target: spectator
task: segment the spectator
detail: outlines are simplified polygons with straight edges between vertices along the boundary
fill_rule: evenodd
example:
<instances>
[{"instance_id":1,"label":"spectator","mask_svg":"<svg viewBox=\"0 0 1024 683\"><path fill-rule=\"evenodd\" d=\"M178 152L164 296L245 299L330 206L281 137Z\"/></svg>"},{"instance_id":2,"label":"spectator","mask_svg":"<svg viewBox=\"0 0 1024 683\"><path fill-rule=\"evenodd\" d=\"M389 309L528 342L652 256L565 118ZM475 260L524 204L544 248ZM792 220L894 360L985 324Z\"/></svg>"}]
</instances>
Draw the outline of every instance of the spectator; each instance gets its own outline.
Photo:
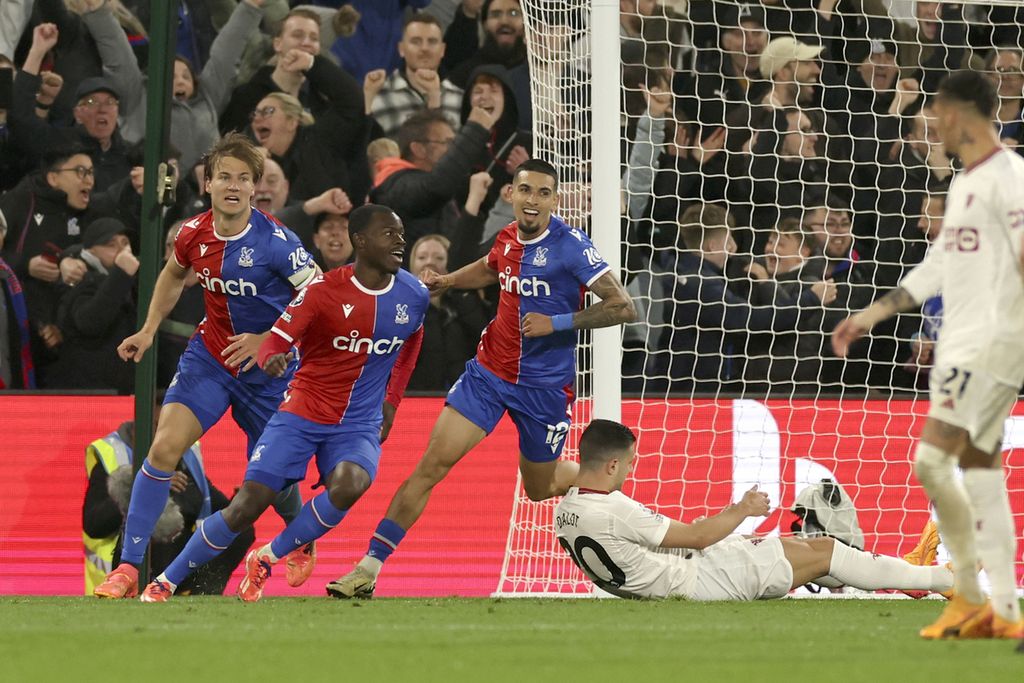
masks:
<instances>
[{"instance_id":1,"label":"spectator","mask_svg":"<svg viewBox=\"0 0 1024 683\"><path fill-rule=\"evenodd\" d=\"M1024 154L1024 78L1024 65L1021 60L1024 53L1019 46L997 46L989 53L985 61L986 76L991 79L997 88L999 99L999 107L997 111L997 123L1003 144L1015 149L1019 154Z\"/></svg>"},{"instance_id":2,"label":"spectator","mask_svg":"<svg viewBox=\"0 0 1024 683\"><path fill-rule=\"evenodd\" d=\"M289 196L294 200L306 200L332 188L342 188L348 196L365 197L368 178L365 159L360 153L354 159L348 146L351 142L347 133L340 127L344 125L340 112L326 109L318 120L304 109L298 99L286 93L278 92L269 94L258 103L251 116L251 130L256 141L265 148L282 169L289 184Z\"/></svg>"},{"instance_id":3,"label":"spectator","mask_svg":"<svg viewBox=\"0 0 1024 683\"><path fill-rule=\"evenodd\" d=\"M313 234L312 240L315 247L310 251L314 259L324 272L340 267L349 263L354 251L348 234L348 214L321 213L316 220L316 230Z\"/></svg>"},{"instance_id":4,"label":"spectator","mask_svg":"<svg viewBox=\"0 0 1024 683\"><path fill-rule=\"evenodd\" d=\"M918 80L924 93L930 95L936 92L939 81L951 71L969 67L969 52L967 48L967 29L963 16L962 4L933 1L918 0L914 4L914 19L910 21L893 21L893 36L897 45L901 78L914 78ZM845 14L855 13L859 3L862 15L869 17L888 17L888 8L883 0L852 0L844 9Z\"/></svg>"},{"instance_id":5,"label":"spectator","mask_svg":"<svg viewBox=\"0 0 1024 683\"><path fill-rule=\"evenodd\" d=\"M94 167L91 159L82 148L70 147L46 152L42 170L25 178L11 191L0 197L0 212L10 229L2 256L15 272L23 285L32 334L31 345L38 386L46 388L46 368L54 359L63 338L56 321L60 273L57 260L63 250L80 241L82 229L102 209L90 204L94 181Z\"/></svg>"},{"instance_id":6,"label":"spectator","mask_svg":"<svg viewBox=\"0 0 1024 683\"><path fill-rule=\"evenodd\" d=\"M682 242L675 270L676 280L658 349L648 360L646 387L650 391L680 391L717 392L721 390L741 390L747 334L759 332L780 332L792 330L796 327L798 308L794 305L776 306L776 289L768 280L767 273L759 264L748 264L744 268L755 286L747 287L725 276L728 262L736 252L736 244L731 235L735 223L721 206L698 204L689 207L680 219L680 237ZM810 290L807 295L821 299L827 287L822 282L816 291ZM767 297L761 293L762 288L769 291Z\"/></svg>"},{"instance_id":7,"label":"spectator","mask_svg":"<svg viewBox=\"0 0 1024 683\"><path fill-rule=\"evenodd\" d=\"M83 232L81 257L87 265L87 271L77 285L65 289L59 303L57 321L65 340L59 359L52 367L49 388L111 390L123 394L131 394L134 383L134 366L120 360L116 350L122 340L134 332L137 317L136 276L140 263L132 251L126 226L115 218L99 218L91 223Z\"/></svg>"},{"instance_id":8,"label":"spectator","mask_svg":"<svg viewBox=\"0 0 1024 683\"><path fill-rule=\"evenodd\" d=\"M30 328L27 308L21 283L14 271L1 256L0 258L0 389L35 389L35 374L30 349ZM2 214L0 214L0 254L2 254L7 230Z\"/></svg>"},{"instance_id":9,"label":"spectator","mask_svg":"<svg viewBox=\"0 0 1024 683\"><path fill-rule=\"evenodd\" d=\"M377 162L375 184L370 193L371 201L391 207L402 220L406 230L406 242L413 242L423 235L441 231L442 209L466 187L474 165L485 152L494 125L501 115L501 110L490 111L475 106L457 136L443 113L427 109L413 115L400 128L398 138L401 158L389 157Z\"/></svg>"},{"instance_id":10,"label":"spectator","mask_svg":"<svg viewBox=\"0 0 1024 683\"><path fill-rule=\"evenodd\" d=\"M910 335L910 354L902 367L911 375L911 386L925 390L928 386L928 378L935 361L934 352L942 324L943 310L943 301L941 293L924 301L921 308L920 326ZM917 227L930 245L934 245L941 232L946 208L946 188L942 187L926 195L922 204L921 214Z\"/></svg>"},{"instance_id":11,"label":"spectator","mask_svg":"<svg viewBox=\"0 0 1024 683\"><path fill-rule=\"evenodd\" d=\"M768 354L752 354L746 365L747 390L758 395L792 396L796 392L814 394L818 386L821 369L820 355L824 337L822 331L824 309L836 299L836 287L833 279L824 279L825 260L814 255L814 237L804 231L798 218L783 218L771 233L766 246L763 260L766 271L779 287L773 295L775 306L797 306L799 310L795 329L775 333L761 340Z\"/></svg>"},{"instance_id":12,"label":"spectator","mask_svg":"<svg viewBox=\"0 0 1024 683\"><path fill-rule=\"evenodd\" d=\"M727 113L740 104L754 105L762 101L768 90L769 82L761 78L760 68L761 56L768 42L769 34L765 29L763 8L757 7L726 5L720 2L719 49L699 49L693 71L678 71L674 89L684 96L683 110L687 119L711 126L720 126L725 122Z\"/></svg>"},{"instance_id":13,"label":"spectator","mask_svg":"<svg viewBox=\"0 0 1024 683\"><path fill-rule=\"evenodd\" d=\"M470 77L470 86L463 97L462 108L462 121L466 121L475 106L495 114L498 118L492 129L487 146L474 162L474 170L489 170L493 182L481 209L486 218L484 240L488 242L503 228L514 219L511 206L501 195L502 188L511 182L515 168L530 157L532 142L531 132L518 128L519 104L515 97L508 71L499 65L480 66ZM567 192L561 208L566 211L570 210L566 202L572 193ZM457 197L461 201L463 192Z\"/></svg>"},{"instance_id":14,"label":"spectator","mask_svg":"<svg viewBox=\"0 0 1024 683\"><path fill-rule=\"evenodd\" d=\"M257 29L262 15L261 7L266 0L242 0L211 45L209 56L201 72L197 74L193 62L181 53L174 58L171 90L170 141L180 152L181 163L185 169L193 169L218 136L218 118L228 104L235 78L236 67L245 45L245 37ZM93 35L97 37L98 47L111 82L122 94L120 110L123 117L122 135L131 142L141 140L145 133L146 103L145 78L132 52L126 36L114 19L108 6L103 5L82 17Z\"/></svg>"},{"instance_id":15,"label":"spectator","mask_svg":"<svg viewBox=\"0 0 1024 683\"><path fill-rule=\"evenodd\" d=\"M277 215L288 203L290 185L280 165L271 156L264 161L264 173L256 184L253 202L253 207L268 214Z\"/></svg>"},{"instance_id":16,"label":"spectator","mask_svg":"<svg viewBox=\"0 0 1024 683\"><path fill-rule=\"evenodd\" d=\"M449 290L432 294L424 323L423 345L408 387L413 390L444 392L448 390L460 376L467 361L474 356L481 333L493 314L488 308L478 291ZM441 275L448 274L448 256L451 243L445 236L430 233L418 239L412 246L410 260L410 271L418 277L426 267Z\"/></svg>"},{"instance_id":17,"label":"spectator","mask_svg":"<svg viewBox=\"0 0 1024 683\"><path fill-rule=\"evenodd\" d=\"M826 186L825 166L817 152L818 133L814 128L810 118L801 108L791 107L774 112L775 130L761 131L754 144L750 173L753 181L753 194L754 210L751 222L754 229L753 244L754 253L761 253L769 230L782 218L799 214L807 192L816 188L823 194ZM742 243L749 248L751 243L745 238Z\"/></svg>"},{"instance_id":18,"label":"spectator","mask_svg":"<svg viewBox=\"0 0 1024 683\"><path fill-rule=\"evenodd\" d=\"M92 595L94 588L119 561L121 541L119 537L131 488L131 466L135 437L135 421L126 421L117 430L93 441L86 449L86 472L88 481L82 513L85 553L85 595ZM150 568L154 575L160 573L177 554L195 531L198 523L214 512L227 506L229 499L206 478L198 441L185 454L171 480L171 499L157 523L153 537ZM255 533L250 527L240 535L225 553L190 577L184 588L186 593L221 595L231 575L255 539ZM159 407L154 413L154 423L159 412Z\"/></svg>"},{"instance_id":19,"label":"spectator","mask_svg":"<svg viewBox=\"0 0 1024 683\"><path fill-rule=\"evenodd\" d=\"M159 340L157 347L157 385L164 389L173 381L180 357L186 348L198 325L205 316L205 307L202 287L196 287L198 280L196 272L190 268L183 281L183 291L174 307L160 325L158 334ZM163 260L164 264L172 257L174 250L174 240L184 220L178 220L171 225L165 235Z\"/></svg>"},{"instance_id":20,"label":"spectator","mask_svg":"<svg viewBox=\"0 0 1024 683\"><path fill-rule=\"evenodd\" d=\"M446 47L441 66L443 73L448 73L455 66L474 57L480 47L479 37L481 20L481 10L485 0L462 0L455 9L452 19L445 31L444 40Z\"/></svg>"},{"instance_id":21,"label":"spectator","mask_svg":"<svg viewBox=\"0 0 1024 683\"><path fill-rule=\"evenodd\" d=\"M346 34L338 30L339 39L329 48L348 72L360 83L371 70L381 69L390 72L399 67L399 55L395 47L401 40L404 16L408 10L417 11L427 7L431 0L345 0L360 16L354 31ZM336 0L332 0L334 4L339 4Z\"/></svg>"},{"instance_id":22,"label":"spectator","mask_svg":"<svg viewBox=\"0 0 1024 683\"><path fill-rule=\"evenodd\" d=\"M236 87L226 108L221 115L220 130L224 133L234 130L244 130L251 114L265 96L277 92L285 92L301 101L301 108L309 111L315 119L320 119L330 111L338 117L332 125L336 127L334 133L347 153L341 158L349 161L350 152L357 146L360 156L365 142L366 124L361 87L351 76L329 60L320 56L319 17L314 11L295 9L288 14L273 42L276 64L263 66L249 81Z\"/></svg>"},{"instance_id":23,"label":"spectator","mask_svg":"<svg viewBox=\"0 0 1024 683\"><path fill-rule=\"evenodd\" d=\"M470 84L470 77L479 66L486 65L502 66L508 70L508 81L519 105L518 118L518 127L525 130L532 130L532 109L530 87L530 75L525 43L525 31L521 6L519 0L484 0L480 14L484 35L483 45L473 57L452 68L448 78L456 86L468 91Z\"/></svg>"},{"instance_id":24,"label":"spectator","mask_svg":"<svg viewBox=\"0 0 1024 683\"><path fill-rule=\"evenodd\" d=\"M771 40L761 53L759 68L762 76L772 82L770 90L765 97L765 102L773 107L780 108L802 105L807 106L814 102L815 88L819 81L821 70L818 60L822 52L822 47L808 45L790 37L781 37Z\"/></svg>"},{"instance_id":25,"label":"spectator","mask_svg":"<svg viewBox=\"0 0 1024 683\"><path fill-rule=\"evenodd\" d=\"M423 109L442 110L455 125L460 115L463 91L446 79L441 78L438 71L445 49L440 22L432 15L421 13L410 16L406 22L398 49L404 61L404 70L396 69L387 76L380 85L380 90L372 100L371 113L385 136L392 137L396 134L401 124L412 114ZM367 73L367 82L379 82L384 70Z\"/></svg>"},{"instance_id":26,"label":"spectator","mask_svg":"<svg viewBox=\"0 0 1024 683\"><path fill-rule=\"evenodd\" d=\"M9 103L0 102L0 193L13 188L30 168L10 129L8 117L9 113L7 107ZM0 54L0 80L9 75L13 79L16 72L14 65L8 58Z\"/></svg>"},{"instance_id":27,"label":"spectator","mask_svg":"<svg viewBox=\"0 0 1024 683\"><path fill-rule=\"evenodd\" d=\"M829 335L838 323L851 313L867 306L875 298L876 263L865 259L854 241L852 217L849 204L837 194L830 193L823 204L806 212L803 221L804 230L813 236L816 251L824 260L824 277L836 283L836 298L825 310L821 331ZM837 386L862 386L868 381L869 367L867 357L894 363L894 322L867 345L860 347L844 361L835 357L829 344L823 339L819 355L824 359L821 374L821 382Z\"/></svg>"}]
</instances>

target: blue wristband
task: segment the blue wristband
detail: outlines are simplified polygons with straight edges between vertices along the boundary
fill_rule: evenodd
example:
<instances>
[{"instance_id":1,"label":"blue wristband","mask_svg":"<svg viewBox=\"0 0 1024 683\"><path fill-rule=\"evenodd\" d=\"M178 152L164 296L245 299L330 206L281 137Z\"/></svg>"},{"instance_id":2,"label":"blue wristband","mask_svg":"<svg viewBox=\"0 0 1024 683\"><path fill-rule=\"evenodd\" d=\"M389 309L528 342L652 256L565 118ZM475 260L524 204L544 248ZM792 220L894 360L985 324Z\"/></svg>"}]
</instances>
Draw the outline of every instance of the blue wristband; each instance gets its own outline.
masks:
<instances>
[{"instance_id":1,"label":"blue wristband","mask_svg":"<svg viewBox=\"0 0 1024 683\"><path fill-rule=\"evenodd\" d=\"M565 331L573 329L573 313L567 313L552 316L551 320L554 331Z\"/></svg>"}]
</instances>

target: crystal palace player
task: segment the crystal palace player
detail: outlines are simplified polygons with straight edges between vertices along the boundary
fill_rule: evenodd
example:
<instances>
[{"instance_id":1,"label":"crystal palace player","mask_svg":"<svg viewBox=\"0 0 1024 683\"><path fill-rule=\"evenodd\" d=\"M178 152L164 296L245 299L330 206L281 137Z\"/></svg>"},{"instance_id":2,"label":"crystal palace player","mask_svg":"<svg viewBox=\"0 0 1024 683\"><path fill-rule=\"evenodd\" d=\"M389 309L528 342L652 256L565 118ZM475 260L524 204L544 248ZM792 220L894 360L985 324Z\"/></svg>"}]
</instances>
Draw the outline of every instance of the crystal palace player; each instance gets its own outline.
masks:
<instances>
[{"instance_id":1,"label":"crystal palace player","mask_svg":"<svg viewBox=\"0 0 1024 683\"><path fill-rule=\"evenodd\" d=\"M636 438L630 429L617 422L595 419L584 432L579 442L581 467L577 481L555 509L555 527L559 542L585 574L601 588L620 597L663 598L676 595L703 601L783 598L790 590L828 576L843 585L869 590L886 589L921 589L936 592L949 592L954 581L950 569L940 566L916 566L900 559L860 551L829 538L751 537L732 533L748 517L764 516L769 512L768 495L753 488L745 493L742 500L716 515L688 524L657 514L620 491L635 461ZM931 534L931 544L938 546L938 537Z\"/></svg>"},{"instance_id":2,"label":"crystal palace player","mask_svg":"<svg viewBox=\"0 0 1024 683\"><path fill-rule=\"evenodd\" d=\"M447 288L475 289L497 283L501 290L497 315L483 333L476 358L467 363L465 372L448 393L447 403L435 425L427 449L410 478L401 485L372 538L367 556L348 574L328 585L328 593L337 597L366 597L372 594L379 569L423 511L433 487L444 478L450 469L492 430L507 410L519 431L519 465L526 493L534 501L564 494L576 477L578 464L558 460L571 422L577 330L611 326L635 319L633 301L584 233L551 215L557 205L557 171L545 161L531 159L517 167L510 194L516 220L499 233L489 255L449 275L423 274L425 284L434 291ZM602 300L581 311L583 288L588 288Z\"/></svg>"},{"instance_id":3,"label":"crystal palace player","mask_svg":"<svg viewBox=\"0 0 1024 683\"><path fill-rule=\"evenodd\" d=\"M923 638L1024 638L1024 625L1018 600L1015 571L1016 535L1002 467L1002 429L1024 380L1024 288L1020 261L1024 236L1024 160L1001 144L992 122L999 101L994 86L979 72L961 71L948 76L940 85L934 105L936 131L949 152L958 155L965 166L950 185L942 229L925 259L902 280L899 287L836 327L833 343L837 355L844 356L851 343L894 314L919 308L922 302L940 292L944 301L943 326L935 351L936 363L930 374L930 408L915 455L915 473L934 505L942 538L951 555L956 579L955 596L938 620L920 631ZM992 584L991 603L980 589L977 567L979 558ZM957 464L963 469L962 484L955 472Z\"/></svg>"},{"instance_id":4,"label":"crystal palace player","mask_svg":"<svg viewBox=\"0 0 1024 683\"><path fill-rule=\"evenodd\" d=\"M276 560L313 541L338 524L371 483L376 473L380 449L412 371L422 341L422 322L429 303L429 293L422 283L400 267L404 253L404 228L390 208L367 204L352 213L348 228L356 256L355 265L336 269L317 279L288 306L259 350L259 364L271 375L284 371L288 349L299 342L303 361L277 414L270 420L250 460L243 486L227 508L207 518L179 556L142 593L143 602L164 602L190 573L220 553L269 506L279 490L303 478L314 453L325 491L305 504L299 516L269 544L247 554L246 574L237 591L244 601L258 601Z\"/></svg>"},{"instance_id":5,"label":"crystal palace player","mask_svg":"<svg viewBox=\"0 0 1024 683\"><path fill-rule=\"evenodd\" d=\"M269 216L251 208L255 185L261 176L264 157L247 137L232 133L216 143L205 159L206 190L211 197L212 209L186 222L175 238L174 257L168 261L159 277L142 330L124 340L118 350L123 360L141 360L159 326L179 298L188 269L192 267L204 289L206 315L179 361L178 370L167 392L152 446L134 484L125 526L122 562L93 592L99 597L114 598L133 597L138 591L138 570L155 524L168 499L171 476L184 452L220 419L230 406L233 417L248 437L249 452L281 400L289 378L272 378L254 366L259 343L295 294L315 278L319 271L295 235ZM298 553L290 577L295 586L304 581L313 567L309 553ZM278 502L278 512L288 521L298 514L301 503L296 488Z\"/></svg>"}]
</instances>

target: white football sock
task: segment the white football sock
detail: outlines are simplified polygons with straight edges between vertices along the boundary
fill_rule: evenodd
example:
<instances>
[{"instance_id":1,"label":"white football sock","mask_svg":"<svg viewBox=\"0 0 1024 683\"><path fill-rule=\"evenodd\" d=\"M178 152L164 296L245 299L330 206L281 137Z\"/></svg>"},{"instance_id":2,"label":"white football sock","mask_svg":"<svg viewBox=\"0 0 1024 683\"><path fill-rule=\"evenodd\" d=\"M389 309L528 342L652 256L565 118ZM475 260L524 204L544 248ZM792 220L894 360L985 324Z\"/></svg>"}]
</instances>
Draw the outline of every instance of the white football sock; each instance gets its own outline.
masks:
<instances>
[{"instance_id":1,"label":"white football sock","mask_svg":"<svg viewBox=\"0 0 1024 683\"><path fill-rule=\"evenodd\" d=\"M940 449L924 442L918 442L915 459L915 473L935 507L938 527L942 541L950 552L955 576L955 592L973 604L985 603L986 599L980 588L977 571L977 555L975 544L972 513L966 491L955 475L954 457Z\"/></svg>"},{"instance_id":2,"label":"white football sock","mask_svg":"<svg viewBox=\"0 0 1024 683\"><path fill-rule=\"evenodd\" d=\"M976 522L976 540L979 557L991 583L993 611L1001 617L1011 621L1017 621L1022 617L1016 590L1016 579L1014 561L1016 550L1016 534L1002 469L970 468L965 470L963 480Z\"/></svg>"},{"instance_id":3,"label":"white football sock","mask_svg":"<svg viewBox=\"0 0 1024 683\"><path fill-rule=\"evenodd\" d=\"M829 576L847 585L864 590L893 589L923 589L937 592L948 591L953 585L953 574L948 568L940 566L930 566L924 567L910 564L901 559L859 551L838 541L834 545L829 571Z\"/></svg>"},{"instance_id":4,"label":"white football sock","mask_svg":"<svg viewBox=\"0 0 1024 683\"><path fill-rule=\"evenodd\" d=\"M167 585L172 593L176 592L177 585L169 581L164 573L162 573L154 580L162 582Z\"/></svg>"},{"instance_id":5,"label":"white football sock","mask_svg":"<svg viewBox=\"0 0 1024 683\"><path fill-rule=\"evenodd\" d=\"M257 553L257 557L263 555L269 560L271 564L277 563L280 559L273 553L272 548L270 543L268 543L260 549Z\"/></svg>"},{"instance_id":6,"label":"white football sock","mask_svg":"<svg viewBox=\"0 0 1024 683\"><path fill-rule=\"evenodd\" d=\"M383 565L383 562L376 558L366 555L359 561L357 566L361 567L371 574L374 578L378 576Z\"/></svg>"}]
</instances>

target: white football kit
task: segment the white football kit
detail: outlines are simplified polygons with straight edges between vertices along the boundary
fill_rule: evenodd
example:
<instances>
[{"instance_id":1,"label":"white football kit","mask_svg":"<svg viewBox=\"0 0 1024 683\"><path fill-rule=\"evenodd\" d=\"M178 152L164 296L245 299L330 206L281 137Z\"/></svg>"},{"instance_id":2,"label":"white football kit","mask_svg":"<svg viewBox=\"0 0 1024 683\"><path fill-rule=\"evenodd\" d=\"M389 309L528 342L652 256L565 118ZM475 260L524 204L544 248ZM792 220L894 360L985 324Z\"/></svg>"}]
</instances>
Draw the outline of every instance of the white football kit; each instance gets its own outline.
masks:
<instances>
[{"instance_id":1,"label":"white football kit","mask_svg":"<svg viewBox=\"0 0 1024 683\"><path fill-rule=\"evenodd\" d=\"M993 451L1001 442L1003 425L1024 379L1024 283L1019 262L1024 234L1024 200L1019 189L1024 186L1024 158L1003 147L958 174L950 185L942 230L923 262L906 275L900 284L919 303L941 292L943 299L943 323L935 351L936 365L930 374L930 416L968 431L973 444L982 451Z\"/></svg>"},{"instance_id":2,"label":"white football kit","mask_svg":"<svg viewBox=\"0 0 1024 683\"><path fill-rule=\"evenodd\" d=\"M556 536L575 562L594 583L605 591L621 597L662 598L675 595L697 600L746 600L783 597L790 590L793 578L792 569L784 555L779 538L748 539L738 535L730 536L703 551L659 548L671 524L669 519L647 508L619 491L608 493L572 487L555 510Z\"/></svg>"}]
</instances>

